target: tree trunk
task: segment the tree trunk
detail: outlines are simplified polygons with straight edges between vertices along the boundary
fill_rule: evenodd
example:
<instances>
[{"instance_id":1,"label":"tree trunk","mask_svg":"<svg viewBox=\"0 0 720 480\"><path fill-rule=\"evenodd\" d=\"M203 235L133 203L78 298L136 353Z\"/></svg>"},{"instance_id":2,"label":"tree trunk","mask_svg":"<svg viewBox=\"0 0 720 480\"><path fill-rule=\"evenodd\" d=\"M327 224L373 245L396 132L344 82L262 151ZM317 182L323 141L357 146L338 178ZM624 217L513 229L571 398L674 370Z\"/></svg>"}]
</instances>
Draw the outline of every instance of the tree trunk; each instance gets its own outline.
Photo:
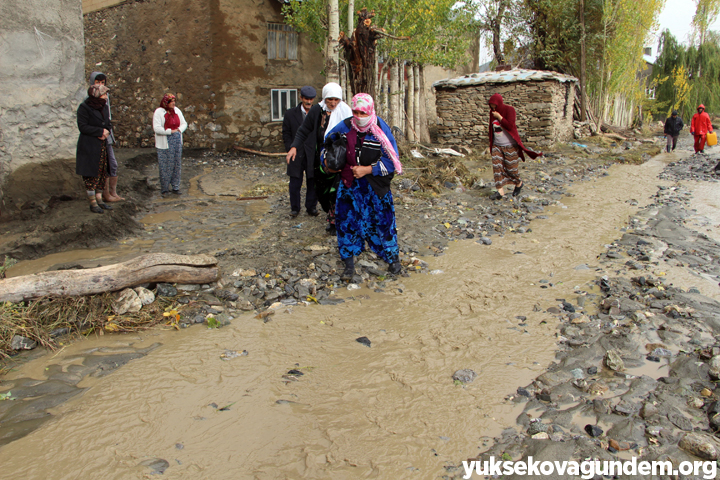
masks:
<instances>
[{"instance_id":1,"label":"tree trunk","mask_svg":"<svg viewBox=\"0 0 720 480\"><path fill-rule=\"evenodd\" d=\"M491 19L490 23L492 35L493 52L498 66L506 64L502 50L501 41L501 30L502 20L504 16L504 12L507 6L506 0L500 0L498 3L498 10L495 18Z\"/></svg>"},{"instance_id":2,"label":"tree trunk","mask_svg":"<svg viewBox=\"0 0 720 480\"><path fill-rule=\"evenodd\" d=\"M421 142L420 133L420 95L420 69L418 63L413 65L414 90L414 94L412 99L413 103L413 121L416 137L416 142Z\"/></svg>"},{"instance_id":3,"label":"tree trunk","mask_svg":"<svg viewBox=\"0 0 720 480\"><path fill-rule=\"evenodd\" d=\"M204 255L187 256L182 255L158 253L143 255L122 263L89 269L44 272L37 274L9 278L0 281L0 302L18 302L50 295L63 296L89 295L115 291L145 283L157 283L162 282L192 284L206 284L217 280L221 276L215 257Z\"/></svg>"},{"instance_id":4,"label":"tree trunk","mask_svg":"<svg viewBox=\"0 0 720 480\"><path fill-rule=\"evenodd\" d=\"M580 101L581 106L580 110L580 121L586 121L587 97L586 96L586 34L585 27L584 4L584 0L580 0L580 13L581 35L581 48L580 71L580 92L581 96Z\"/></svg>"},{"instance_id":5,"label":"tree trunk","mask_svg":"<svg viewBox=\"0 0 720 480\"><path fill-rule=\"evenodd\" d=\"M416 128L414 123L415 113L414 107L415 107L414 101L415 97L415 83L414 72L412 64L408 64L408 73L407 96L407 128L406 137L409 142L416 142L415 129Z\"/></svg>"},{"instance_id":6,"label":"tree trunk","mask_svg":"<svg viewBox=\"0 0 720 480\"><path fill-rule=\"evenodd\" d=\"M379 62L378 57L376 54L374 57L373 73L373 77L375 80L375 86L374 90L372 94L374 99L378 98L380 91L380 81L378 77L379 71Z\"/></svg>"},{"instance_id":7,"label":"tree trunk","mask_svg":"<svg viewBox=\"0 0 720 480\"><path fill-rule=\"evenodd\" d=\"M380 71L380 90L379 95L381 107L382 114L381 115L383 119L384 119L390 124L389 107L388 82L387 77L388 69L388 65L387 60L383 65Z\"/></svg>"},{"instance_id":8,"label":"tree trunk","mask_svg":"<svg viewBox=\"0 0 720 480\"><path fill-rule=\"evenodd\" d=\"M328 12L329 26L325 68L326 82L332 82L339 83L339 46L338 42L339 36L339 13L338 0L329 0L328 5Z\"/></svg>"},{"instance_id":9,"label":"tree trunk","mask_svg":"<svg viewBox=\"0 0 720 480\"><path fill-rule=\"evenodd\" d=\"M393 59L390 62L389 68L390 72L390 99L389 103L390 107L390 127L398 127L399 108L398 107L398 72L397 61Z\"/></svg>"},{"instance_id":10,"label":"tree trunk","mask_svg":"<svg viewBox=\"0 0 720 480\"><path fill-rule=\"evenodd\" d=\"M348 32L353 32L355 28L354 25L354 17L355 13L354 10L354 0L349 0L348 5Z\"/></svg>"},{"instance_id":11,"label":"tree trunk","mask_svg":"<svg viewBox=\"0 0 720 480\"><path fill-rule=\"evenodd\" d=\"M425 83L425 72L424 65L419 66L420 94L420 100L418 133L420 134L420 141L429 143L431 139L429 129L428 109L427 104L428 104L427 93L428 90Z\"/></svg>"},{"instance_id":12,"label":"tree trunk","mask_svg":"<svg viewBox=\"0 0 720 480\"><path fill-rule=\"evenodd\" d=\"M407 131L406 124L406 102L405 65L405 61L401 61L398 65L398 81L399 83L398 87L399 95L399 123L398 125L403 132Z\"/></svg>"}]
</instances>

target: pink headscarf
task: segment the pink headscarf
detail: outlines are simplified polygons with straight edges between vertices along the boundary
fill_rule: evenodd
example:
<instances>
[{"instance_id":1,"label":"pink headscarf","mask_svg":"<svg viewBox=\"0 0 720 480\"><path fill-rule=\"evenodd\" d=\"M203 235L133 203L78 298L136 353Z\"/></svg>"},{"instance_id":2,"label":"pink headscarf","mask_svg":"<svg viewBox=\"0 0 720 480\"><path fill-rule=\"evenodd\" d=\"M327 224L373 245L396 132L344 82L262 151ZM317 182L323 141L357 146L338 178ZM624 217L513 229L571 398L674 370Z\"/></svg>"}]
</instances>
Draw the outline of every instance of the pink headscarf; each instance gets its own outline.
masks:
<instances>
[{"instance_id":1,"label":"pink headscarf","mask_svg":"<svg viewBox=\"0 0 720 480\"><path fill-rule=\"evenodd\" d=\"M393 163L397 174L402 174L402 164L400 163L398 155L391 143L381 128L378 124L377 118L374 107L374 102L371 96L365 93L359 93L352 98L351 105L353 111L360 111L369 115L369 121L363 128L359 125L355 116L352 117L351 124L354 129L361 133L370 133L380 141L382 148Z\"/></svg>"}]
</instances>

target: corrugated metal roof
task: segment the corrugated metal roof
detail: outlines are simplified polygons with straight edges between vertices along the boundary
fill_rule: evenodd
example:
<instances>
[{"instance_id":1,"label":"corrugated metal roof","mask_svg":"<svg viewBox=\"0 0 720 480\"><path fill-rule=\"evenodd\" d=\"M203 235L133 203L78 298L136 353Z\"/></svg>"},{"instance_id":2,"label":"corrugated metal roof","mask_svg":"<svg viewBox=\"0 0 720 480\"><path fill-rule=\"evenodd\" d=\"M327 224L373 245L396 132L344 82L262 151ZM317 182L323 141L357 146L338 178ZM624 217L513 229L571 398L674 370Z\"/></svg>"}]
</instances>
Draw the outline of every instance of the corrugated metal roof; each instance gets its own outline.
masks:
<instances>
[{"instance_id":1,"label":"corrugated metal roof","mask_svg":"<svg viewBox=\"0 0 720 480\"><path fill-rule=\"evenodd\" d=\"M550 71L531 70L521 69L514 69L505 71L492 71L467 75L451 79L446 79L440 80L434 83L432 87L437 88L469 86L490 83L499 83L497 84L525 81L542 81L555 80L561 82L578 82L577 78L572 76Z\"/></svg>"}]
</instances>

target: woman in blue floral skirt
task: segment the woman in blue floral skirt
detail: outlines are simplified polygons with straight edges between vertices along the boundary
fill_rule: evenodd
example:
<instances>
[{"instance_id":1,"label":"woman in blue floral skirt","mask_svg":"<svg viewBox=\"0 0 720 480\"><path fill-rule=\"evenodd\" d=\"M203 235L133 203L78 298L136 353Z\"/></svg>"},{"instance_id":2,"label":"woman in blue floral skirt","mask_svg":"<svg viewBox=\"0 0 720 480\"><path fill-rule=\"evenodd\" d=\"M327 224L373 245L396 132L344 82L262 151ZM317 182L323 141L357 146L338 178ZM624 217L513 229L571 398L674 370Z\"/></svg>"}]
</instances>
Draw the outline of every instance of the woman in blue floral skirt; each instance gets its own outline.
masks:
<instances>
[{"instance_id":1,"label":"woman in blue floral skirt","mask_svg":"<svg viewBox=\"0 0 720 480\"><path fill-rule=\"evenodd\" d=\"M350 281L354 274L354 257L362 252L366 241L372 251L389 264L388 271L395 275L401 272L393 197L389 187L395 173L402 174L402 166L399 160L397 145L389 127L384 121L376 116L373 99L370 95L362 93L354 96L351 103L353 116L336 125L326 136L338 133L347 137L347 155L346 164L340 173L341 179L337 194L336 212L336 223L339 253L345 264L345 270L341 276L343 280Z\"/></svg>"}]
</instances>

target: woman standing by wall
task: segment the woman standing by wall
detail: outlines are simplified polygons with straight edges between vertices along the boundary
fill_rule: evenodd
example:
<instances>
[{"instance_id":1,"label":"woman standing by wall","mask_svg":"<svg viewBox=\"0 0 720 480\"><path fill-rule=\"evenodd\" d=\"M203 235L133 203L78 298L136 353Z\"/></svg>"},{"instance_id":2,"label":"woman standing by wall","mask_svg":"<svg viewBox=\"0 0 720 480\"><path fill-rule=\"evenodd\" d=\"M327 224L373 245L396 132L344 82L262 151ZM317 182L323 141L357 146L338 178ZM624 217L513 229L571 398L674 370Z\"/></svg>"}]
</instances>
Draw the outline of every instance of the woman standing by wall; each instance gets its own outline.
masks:
<instances>
[{"instance_id":1,"label":"woman standing by wall","mask_svg":"<svg viewBox=\"0 0 720 480\"><path fill-rule=\"evenodd\" d=\"M180 187L182 155L182 134L187 128L187 124L181 111L176 106L176 97L171 94L165 94L161 100L159 108L155 110L153 117L153 128L155 133L156 147L158 155L159 173L161 196L171 192L175 194L181 194Z\"/></svg>"},{"instance_id":2,"label":"woman standing by wall","mask_svg":"<svg viewBox=\"0 0 720 480\"><path fill-rule=\"evenodd\" d=\"M105 114L108 88L103 85L91 85L88 89L88 98L77 109L77 122L80 133L77 145L76 160L76 173L82 176L84 182L91 212L101 214L106 210L112 210L112 206L105 204L102 199L102 195L108 173L108 160L107 139L110 134L111 127L109 117Z\"/></svg>"}]
</instances>

